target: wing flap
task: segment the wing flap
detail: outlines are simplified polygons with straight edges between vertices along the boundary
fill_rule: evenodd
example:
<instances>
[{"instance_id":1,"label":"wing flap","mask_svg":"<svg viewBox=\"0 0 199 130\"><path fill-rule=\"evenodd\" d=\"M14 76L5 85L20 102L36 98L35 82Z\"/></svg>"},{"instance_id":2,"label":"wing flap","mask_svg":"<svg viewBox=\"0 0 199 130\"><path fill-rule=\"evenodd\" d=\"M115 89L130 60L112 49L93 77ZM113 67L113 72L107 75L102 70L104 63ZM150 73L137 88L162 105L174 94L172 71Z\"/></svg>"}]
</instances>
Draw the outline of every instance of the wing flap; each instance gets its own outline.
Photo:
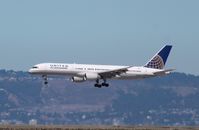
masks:
<instances>
[{"instance_id":1,"label":"wing flap","mask_svg":"<svg viewBox=\"0 0 199 130\"><path fill-rule=\"evenodd\" d=\"M118 69L107 71L102 72L98 73L101 77L107 79L105 78L109 78L116 77L118 75L123 74L121 73L126 73L127 72L130 67L131 69L131 66L129 66L127 67Z\"/></svg>"}]
</instances>

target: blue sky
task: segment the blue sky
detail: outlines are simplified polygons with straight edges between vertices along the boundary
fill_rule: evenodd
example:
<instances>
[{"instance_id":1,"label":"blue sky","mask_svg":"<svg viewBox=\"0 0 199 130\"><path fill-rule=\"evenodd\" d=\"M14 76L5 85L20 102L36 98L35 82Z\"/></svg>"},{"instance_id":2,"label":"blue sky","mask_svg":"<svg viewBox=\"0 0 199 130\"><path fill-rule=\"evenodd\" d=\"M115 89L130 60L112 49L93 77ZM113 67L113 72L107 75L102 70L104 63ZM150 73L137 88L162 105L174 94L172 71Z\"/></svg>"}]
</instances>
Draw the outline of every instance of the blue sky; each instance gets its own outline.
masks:
<instances>
[{"instance_id":1,"label":"blue sky","mask_svg":"<svg viewBox=\"0 0 199 130\"><path fill-rule=\"evenodd\" d=\"M184 72L199 75L199 57L199 15L198 0L119 0L50 0L5 0L0 2L0 68L5 69L23 70L25 71L35 64L42 62L53 62L80 63L103 64L130 65L144 65L164 44L172 44L174 47L167 63L167 68L176 68L178 72Z\"/></svg>"}]
</instances>

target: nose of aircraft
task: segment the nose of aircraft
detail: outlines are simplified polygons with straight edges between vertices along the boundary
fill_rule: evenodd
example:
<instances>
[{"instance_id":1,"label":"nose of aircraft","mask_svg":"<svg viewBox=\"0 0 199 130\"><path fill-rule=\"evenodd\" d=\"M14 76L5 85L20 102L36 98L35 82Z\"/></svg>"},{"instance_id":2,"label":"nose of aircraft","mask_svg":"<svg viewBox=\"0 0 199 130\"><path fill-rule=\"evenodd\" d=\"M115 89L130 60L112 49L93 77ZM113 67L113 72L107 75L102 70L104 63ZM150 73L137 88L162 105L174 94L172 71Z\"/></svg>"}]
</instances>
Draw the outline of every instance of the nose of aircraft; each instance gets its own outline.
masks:
<instances>
[{"instance_id":1,"label":"nose of aircraft","mask_svg":"<svg viewBox=\"0 0 199 130\"><path fill-rule=\"evenodd\" d=\"M28 73L33 74L37 71L39 67L36 65L34 66L28 70Z\"/></svg>"},{"instance_id":2,"label":"nose of aircraft","mask_svg":"<svg viewBox=\"0 0 199 130\"><path fill-rule=\"evenodd\" d=\"M29 73L31 74L32 73L32 69L29 69L28 72Z\"/></svg>"}]
</instances>

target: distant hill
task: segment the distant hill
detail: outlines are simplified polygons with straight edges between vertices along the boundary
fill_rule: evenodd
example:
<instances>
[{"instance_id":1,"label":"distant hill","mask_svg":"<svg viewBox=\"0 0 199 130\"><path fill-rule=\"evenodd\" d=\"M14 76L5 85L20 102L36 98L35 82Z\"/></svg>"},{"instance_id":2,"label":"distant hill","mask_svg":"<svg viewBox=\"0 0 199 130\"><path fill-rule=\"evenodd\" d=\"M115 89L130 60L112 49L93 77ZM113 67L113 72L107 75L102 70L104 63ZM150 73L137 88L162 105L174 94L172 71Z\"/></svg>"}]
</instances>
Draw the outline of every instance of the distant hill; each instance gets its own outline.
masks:
<instances>
[{"instance_id":1,"label":"distant hill","mask_svg":"<svg viewBox=\"0 0 199 130\"><path fill-rule=\"evenodd\" d=\"M30 76L27 72L19 72L3 70L0 70L0 123L11 123L15 124L28 123L30 119L34 119L41 124L116 124L151 125L199 125L199 76L189 75L181 73L173 73L167 76L141 80L130 80L122 81L116 80L110 81L111 87L107 88L93 88L93 82L87 82L79 84L68 81L68 77L57 77L49 79L49 87L43 86L41 77Z\"/></svg>"}]
</instances>

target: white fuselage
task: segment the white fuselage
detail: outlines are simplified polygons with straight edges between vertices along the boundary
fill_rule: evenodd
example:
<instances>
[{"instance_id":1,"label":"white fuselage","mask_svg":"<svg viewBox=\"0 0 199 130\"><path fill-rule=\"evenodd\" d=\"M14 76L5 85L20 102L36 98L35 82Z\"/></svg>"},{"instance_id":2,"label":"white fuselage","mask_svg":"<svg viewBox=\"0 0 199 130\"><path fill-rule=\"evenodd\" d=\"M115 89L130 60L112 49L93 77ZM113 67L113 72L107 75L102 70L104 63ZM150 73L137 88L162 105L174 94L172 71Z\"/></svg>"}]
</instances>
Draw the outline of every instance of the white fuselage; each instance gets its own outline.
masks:
<instances>
[{"instance_id":1,"label":"white fuselage","mask_svg":"<svg viewBox=\"0 0 199 130\"><path fill-rule=\"evenodd\" d=\"M72 64L54 63L42 63L44 64L40 64L36 65L28 71L32 74L47 75L58 75L77 76L82 76L87 73L99 73L108 71L115 70L128 67L129 66L124 66L106 65L98 65L80 64ZM116 77L113 78L122 79L135 79L151 77L156 76L158 75L154 75L154 72L162 71L163 70L149 68L143 67L130 67L126 72L116 76Z\"/></svg>"},{"instance_id":2,"label":"white fuselage","mask_svg":"<svg viewBox=\"0 0 199 130\"><path fill-rule=\"evenodd\" d=\"M139 67L133 66L126 66L106 65L101 65L81 64L73 64L53 63L48 63L38 64L32 67L29 71L29 73L42 75L42 76L44 80L44 84L48 84L47 77L47 75L64 75L71 76L71 81L76 82L83 82L89 80L94 80L97 82L93 85L96 87L100 87L99 88L103 86L107 87L110 85L107 83L107 79L138 79L165 75L170 73L174 69L163 69L165 66L165 64L169 54L172 47L171 45L166 45L157 53L143 66L137 66ZM99 80L103 80L102 84Z\"/></svg>"}]
</instances>

